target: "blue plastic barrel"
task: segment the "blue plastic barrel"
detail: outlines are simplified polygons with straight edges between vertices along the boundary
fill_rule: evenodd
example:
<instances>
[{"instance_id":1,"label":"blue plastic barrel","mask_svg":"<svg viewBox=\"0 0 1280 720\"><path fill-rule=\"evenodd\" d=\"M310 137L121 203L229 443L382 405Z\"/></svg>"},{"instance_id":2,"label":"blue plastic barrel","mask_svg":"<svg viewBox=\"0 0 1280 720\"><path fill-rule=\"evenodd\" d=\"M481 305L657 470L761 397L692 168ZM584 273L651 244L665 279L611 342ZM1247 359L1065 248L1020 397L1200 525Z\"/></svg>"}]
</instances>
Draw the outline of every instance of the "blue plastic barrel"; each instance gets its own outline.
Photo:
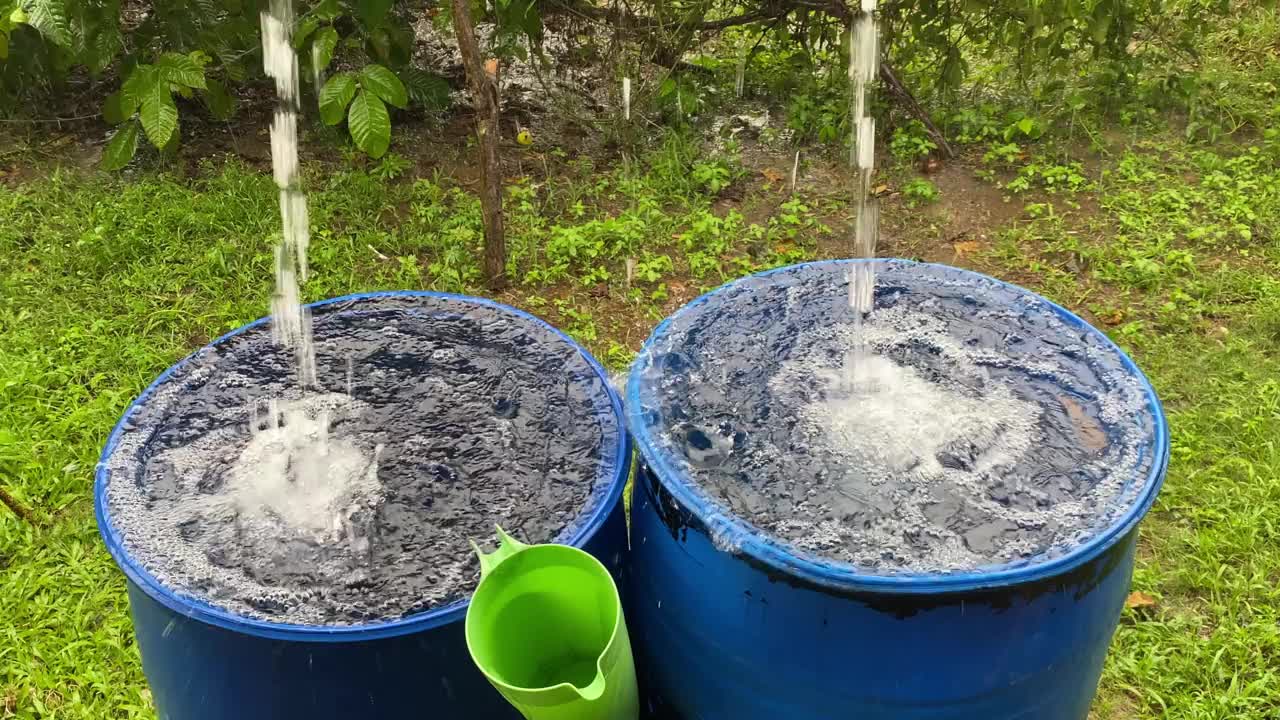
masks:
<instances>
[{"instance_id":1,"label":"blue plastic barrel","mask_svg":"<svg viewBox=\"0 0 1280 720\"><path fill-rule=\"evenodd\" d=\"M98 525L109 552L126 577L132 617L146 675L161 720L400 720L407 718L516 720L520 717L473 666L462 630L468 601L462 600L400 619L350 626L303 626L269 622L237 615L162 585L128 554L108 511L106 488L113 480L106 465L135 410L147 402L186 363L268 319L264 318L222 337L163 373L125 412L106 443L95 479L95 500ZM603 369L584 349L540 319L510 307L482 299L428 292L390 292L346 296L310 305L314 315L343 311L358 300L387 297L412 298L427 312L457 312L459 305L496 310L506 321L542 335L552 334L583 357L594 375L595 409L604 432L601 461L593 495L555 541L587 549L619 576L626 550L626 517L620 498L630 471L630 440L623 428L621 405Z\"/></svg>"},{"instance_id":2,"label":"blue plastic barrel","mask_svg":"<svg viewBox=\"0 0 1280 720\"><path fill-rule=\"evenodd\" d=\"M790 308L765 307L764 290L798 280L825 282L838 304L851 261L832 261L784 268L735 281L693 301L655 329L633 367L627 390L628 423L643 458L632 509L632 582L628 612L637 629L634 646L651 717L712 720L1086 720L1106 654L1130 586L1139 521L1149 509L1162 482L1168 457L1167 427L1156 394L1131 361L1103 335L1066 310L1026 291L965 270L899 261L878 261L877 306L906 277L991 288L1017 296L1026 311L1054 313L1080 336L1089 336L1114 352L1119 366L1141 382L1153 431L1143 476L1132 478L1132 506L1104 530L1063 555L951 574L875 574L798 551L765 535L710 499L657 437L664 421L652 402L665 373L685 373L700 341L691 318L715 308L720 322L732 324L737 310L786 322L791 313L809 311L802 303ZM742 342L751 354L771 352L767 341Z\"/></svg>"}]
</instances>

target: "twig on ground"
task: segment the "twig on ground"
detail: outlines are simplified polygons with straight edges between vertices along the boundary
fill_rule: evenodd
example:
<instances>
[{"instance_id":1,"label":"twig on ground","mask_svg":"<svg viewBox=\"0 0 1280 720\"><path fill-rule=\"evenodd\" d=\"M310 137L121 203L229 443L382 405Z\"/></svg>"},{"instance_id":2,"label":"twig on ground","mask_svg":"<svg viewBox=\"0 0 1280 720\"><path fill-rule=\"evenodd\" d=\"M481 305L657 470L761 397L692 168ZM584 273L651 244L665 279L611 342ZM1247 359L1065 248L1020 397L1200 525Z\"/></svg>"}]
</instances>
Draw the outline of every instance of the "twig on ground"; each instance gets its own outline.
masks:
<instances>
[{"instance_id":1,"label":"twig on ground","mask_svg":"<svg viewBox=\"0 0 1280 720\"><path fill-rule=\"evenodd\" d=\"M33 511L16 498L5 489L3 485L0 485L0 501L6 506L18 517L33 526L39 527L42 524Z\"/></svg>"}]
</instances>

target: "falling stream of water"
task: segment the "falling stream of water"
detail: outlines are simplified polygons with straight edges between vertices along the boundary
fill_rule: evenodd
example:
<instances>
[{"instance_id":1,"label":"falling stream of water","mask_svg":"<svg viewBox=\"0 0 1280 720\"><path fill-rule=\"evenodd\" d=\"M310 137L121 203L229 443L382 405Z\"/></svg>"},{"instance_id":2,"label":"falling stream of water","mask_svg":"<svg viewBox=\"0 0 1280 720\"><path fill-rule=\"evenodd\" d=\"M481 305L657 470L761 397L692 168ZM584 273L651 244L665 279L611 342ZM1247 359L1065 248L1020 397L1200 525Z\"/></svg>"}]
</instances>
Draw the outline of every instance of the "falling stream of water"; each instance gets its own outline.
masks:
<instances>
[{"instance_id":1,"label":"falling stream of water","mask_svg":"<svg viewBox=\"0 0 1280 720\"><path fill-rule=\"evenodd\" d=\"M262 12L264 71L274 80L278 102L270 132L274 177L279 190L283 237L275 250L275 292L272 299L273 335L276 341L293 350L299 384L309 387L315 384L315 360L310 319L301 303L298 281L306 279L309 223L305 196L300 187L297 141L297 120L299 108L299 76L297 58L291 43L293 16L291 0L271 0L269 12Z\"/></svg>"},{"instance_id":2,"label":"falling stream of water","mask_svg":"<svg viewBox=\"0 0 1280 720\"><path fill-rule=\"evenodd\" d=\"M868 110L868 88L875 80L879 70L878 27L875 15L876 0L861 0L860 10L854 17L850 28L849 77L851 88L851 132L850 163L856 177L854 192L854 256L860 258L874 258L878 229L879 201L872 195L871 180L874 170L874 147L875 123ZM864 315L872 310L874 282L874 271L870 263L861 263L853 270L849 279L849 304L855 315L855 325L860 326Z\"/></svg>"},{"instance_id":3,"label":"falling stream of water","mask_svg":"<svg viewBox=\"0 0 1280 720\"><path fill-rule=\"evenodd\" d=\"M879 219L879 203L873 192L875 122L868 108L868 88L877 78L879 67L879 48L878 25L875 13L877 0L862 0L859 9L852 19L849 37L849 77L851 94L850 121L850 164L855 176L854 193L854 222L852 257L870 259L875 256ZM858 394L859 389L875 391L875 381L865 372L869 360L863 329L865 316L873 310L874 298L875 272L872 262L856 263L847 275L849 306L853 315L852 345L841 387L850 394Z\"/></svg>"},{"instance_id":4,"label":"falling stream of water","mask_svg":"<svg viewBox=\"0 0 1280 720\"><path fill-rule=\"evenodd\" d=\"M261 13L264 70L275 82L277 105L270 130L273 173L279 191L282 237L275 250L275 288L271 303L273 340L292 352L294 376L304 396L291 401L269 398L265 414L252 407L253 442L236 466L240 476L238 499L244 512L268 510L298 529L314 529L319 535L360 545L367 541L345 519L352 514L351 498L378 494L376 486L354 494L357 485L376 485L377 460L383 446L377 446L370 457L345 443L330 440L330 402L318 382L311 315L301 301L299 282L306 280L309 225L306 199L300 183L297 128L300 105L299 66L292 42L293 13L292 0L271 0L268 10ZM348 365L348 399L353 369Z\"/></svg>"}]
</instances>

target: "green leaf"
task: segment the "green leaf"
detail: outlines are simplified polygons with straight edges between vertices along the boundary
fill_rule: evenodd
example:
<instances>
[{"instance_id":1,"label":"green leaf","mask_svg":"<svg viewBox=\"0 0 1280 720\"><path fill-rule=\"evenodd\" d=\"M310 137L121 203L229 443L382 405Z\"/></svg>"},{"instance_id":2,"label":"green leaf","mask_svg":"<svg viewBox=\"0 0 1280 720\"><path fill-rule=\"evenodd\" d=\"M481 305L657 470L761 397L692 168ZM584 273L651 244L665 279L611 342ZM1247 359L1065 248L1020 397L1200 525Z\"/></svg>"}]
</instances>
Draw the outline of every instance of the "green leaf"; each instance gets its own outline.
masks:
<instances>
[{"instance_id":1,"label":"green leaf","mask_svg":"<svg viewBox=\"0 0 1280 720\"><path fill-rule=\"evenodd\" d=\"M9 54L9 37L7 33L0 33L0 60L7 59Z\"/></svg>"},{"instance_id":2,"label":"green leaf","mask_svg":"<svg viewBox=\"0 0 1280 720\"><path fill-rule=\"evenodd\" d=\"M1106 8L1104 4L1100 4L1096 9L1090 25L1090 32L1095 43L1101 44L1106 41L1110 28L1112 20L1112 16L1106 12Z\"/></svg>"},{"instance_id":3,"label":"green leaf","mask_svg":"<svg viewBox=\"0 0 1280 720\"><path fill-rule=\"evenodd\" d=\"M135 67L122 84L120 95L121 114L126 117L130 116L137 111L145 99L159 82L159 75L154 66L142 64Z\"/></svg>"},{"instance_id":4,"label":"green leaf","mask_svg":"<svg viewBox=\"0 0 1280 720\"><path fill-rule=\"evenodd\" d=\"M430 111L443 111L449 107L451 98L451 88L447 80L441 76L416 68L406 68L400 72L410 99L416 104Z\"/></svg>"},{"instance_id":5,"label":"green leaf","mask_svg":"<svg viewBox=\"0 0 1280 720\"><path fill-rule=\"evenodd\" d=\"M361 91L352 101L348 115L348 125L351 135L357 146L373 158L379 158L388 150L390 139L390 119L383 101L371 92Z\"/></svg>"},{"instance_id":6,"label":"green leaf","mask_svg":"<svg viewBox=\"0 0 1280 720\"><path fill-rule=\"evenodd\" d=\"M109 171L119 170L127 165L135 155L137 147L139 132L139 126L137 122L130 122L118 129L106 145L100 163L102 168Z\"/></svg>"},{"instance_id":7,"label":"green leaf","mask_svg":"<svg viewBox=\"0 0 1280 720\"><path fill-rule=\"evenodd\" d=\"M193 4L199 10L200 20L206 21L216 21L220 14L221 9L220 4L214 0L195 0L189 4Z\"/></svg>"},{"instance_id":8,"label":"green leaf","mask_svg":"<svg viewBox=\"0 0 1280 720\"><path fill-rule=\"evenodd\" d=\"M387 53L388 61L387 66L399 68L408 65L412 60L416 37L413 28L406 23L394 23L388 29L387 34L389 42Z\"/></svg>"},{"instance_id":9,"label":"green leaf","mask_svg":"<svg viewBox=\"0 0 1280 720\"><path fill-rule=\"evenodd\" d=\"M319 108L322 120L327 125L336 125L341 122L347 107L356 93L357 85L354 77L349 73L339 73L329 78L319 93Z\"/></svg>"},{"instance_id":10,"label":"green leaf","mask_svg":"<svg viewBox=\"0 0 1280 720\"><path fill-rule=\"evenodd\" d=\"M20 7L27 12L27 23L38 30L42 36L54 44L65 48L70 47L71 41L70 25L68 19L68 15L64 0L23 0Z\"/></svg>"},{"instance_id":11,"label":"green leaf","mask_svg":"<svg viewBox=\"0 0 1280 720\"><path fill-rule=\"evenodd\" d=\"M118 28L114 26L101 27L91 38L87 54L86 63L92 73L97 74L103 72L111 63L123 48L123 38Z\"/></svg>"},{"instance_id":12,"label":"green leaf","mask_svg":"<svg viewBox=\"0 0 1280 720\"><path fill-rule=\"evenodd\" d=\"M406 90L400 79L390 70L383 66L375 64L369 64L364 67L360 76L360 83L366 91L372 93L384 101L398 108L406 108L408 100Z\"/></svg>"},{"instance_id":13,"label":"green leaf","mask_svg":"<svg viewBox=\"0 0 1280 720\"><path fill-rule=\"evenodd\" d=\"M1018 129L1025 135L1030 136L1035 128L1035 124L1033 118L1024 118L1017 122Z\"/></svg>"},{"instance_id":14,"label":"green leaf","mask_svg":"<svg viewBox=\"0 0 1280 720\"><path fill-rule=\"evenodd\" d=\"M165 81L189 88L204 89L206 85L204 70L195 60L188 56L176 53L164 53L155 65L160 77Z\"/></svg>"},{"instance_id":15,"label":"green leaf","mask_svg":"<svg viewBox=\"0 0 1280 720\"><path fill-rule=\"evenodd\" d=\"M317 70L325 70L330 64L339 41L339 35L334 27L328 26L316 33L311 48L311 58L313 67Z\"/></svg>"},{"instance_id":16,"label":"green leaf","mask_svg":"<svg viewBox=\"0 0 1280 720\"><path fill-rule=\"evenodd\" d=\"M948 53L942 68L942 79L945 86L949 88L958 88L963 80L965 73L965 68L963 59L957 47L953 46L948 49Z\"/></svg>"},{"instance_id":17,"label":"green leaf","mask_svg":"<svg viewBox=\"0 0 1280 720\"><path fill-rule=\"evenodd\" d=\"M132 110L127 114L124 111L122 103L122 93L118 91L108 95L104 103L103 114L104 119L110 124L115 125L122 123L134 114Z\"/></svg>"},{"instance_id":18,"label":"green leaf","mask_svg":"<svg viewBox=\"0 0 1280 720\"><path fill-rule=\"evenodd\" d=\"M362 23L368 28L373 28L382 24L395 0L359 0L356 4L357 13Z\"/></svg>"},{"instance_id":19,"label":"green leaf","mask_svg":"<svg viewBox=\"0 0 1280 720\"><path fill-rule=\"evenodd\" d=\"M323 0L313 9L312 14L322 20L331 21L340 16L341 11L338 0Z\"/></svg>"},{"instance_id":20,"label":"green leaf","mask_svg":"<svg viewBox=\"0 0 1280 720\"><path fill-rule=\"evenodd\" d=\"M202 97L211 114L219 120L227 120L234 114L236 106L236 98L230 94L222 83L216 80L208 80L205 92Z\"/></svg>"},{"instance_id":21,"label":"green leaf","mask_svg":"<svg viewBox=\"0 0 1280 720\"><path fill-rule=\"evenodd\" d=\"M390 40L387 32L383 29L376 29L366 33L366 42L371 51L372 56L381 62L389 62L390 56Z\"/></svg>"},{"instance_id":22,"label":"green leaf","mask_svg":"<svg viewBox=\"0 0 1280 720\"><path fill-rule=\"evenodd\" d=\"M245 63L238 60L229 60L224 57L219 59L221 59L223 68L228 79L234 82L239 83L245 81L248 76L248 72Z\"/></svg>"},{"instance_id":23,"label":"green leaf","mask_svg":"<svg viewBox=\"0 0 1280 720\"><path fill-rule=\"evenodd\" d=\"M320 19L312 15L301 18L293 34L293 45L295 50L300 49L305 45L308 38L320 25Z\"/></svg>"},{"instance_id":24,"label":"green leaf","mask_svg":"<svg viewBox=\"0 0 1280 720\"><path fill-rule=\"evenodd\" d=\"M159 147L161 154L165 157L172 158L176 156L180 138L180 128L175 125L175 128L169 139L164 145Z\"/></svg>"},{"instance_id":25,"label":"green leaf","mask_svg":"<svg viewBox=\"0 0 1280 720\"><path fill-rule=\"evenodd\" d=\"M140 120L148 138L157 148L163 148L168 144L177 127L178 119L177 109L168 86L164 83L156 83L143 101L140 110Z\"/></svg>"}]
</instances>

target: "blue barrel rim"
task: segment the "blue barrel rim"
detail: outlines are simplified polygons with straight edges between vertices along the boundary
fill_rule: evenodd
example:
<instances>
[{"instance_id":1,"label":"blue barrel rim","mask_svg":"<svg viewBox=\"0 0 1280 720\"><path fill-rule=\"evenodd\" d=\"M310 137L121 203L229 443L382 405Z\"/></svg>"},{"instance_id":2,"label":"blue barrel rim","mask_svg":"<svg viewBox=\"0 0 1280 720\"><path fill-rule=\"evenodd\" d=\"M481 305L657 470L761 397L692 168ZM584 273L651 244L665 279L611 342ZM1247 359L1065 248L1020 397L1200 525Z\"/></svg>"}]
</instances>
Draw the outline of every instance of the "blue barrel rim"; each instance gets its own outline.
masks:
<instances>
[{"instance_id":1,"label":"blue barrel rim","mask_svg":"<svg viewBox=\"0 0 1280 720\"><path fill-rule=\"evenodd\" d=\"M307 625L266 621L237 614L163 585L128 554L120 534L110 521L107 505L108 461L123 434L125 421L167 380L180 368L215 346L270 321L272 316L267 315L222 335L168 367L131 402L113 428L102 450L95 470L94 491L95 516L100 534L113 560L129 581L167 608L184 616L236 632L278 640L324 642L352 642L392 637L428 630L463 619L470 602L469 595L453 602L400 618L348 625ZM456 301L468 305L493 309L549 330L579 354L601 381L617 422L616 465L605 491L594 490L588 501L596 500L590 511L575 518L575 522L560 533L572 533L556 541L577 547L584 543L602 526L621 498L632 465L631 444L621 399L611 384L607 371L581 344L543 319L520 309L486 298L432 291L393 290L349 294L306 304L312 310L335 304L382 298L430 298ZM598 475L597 482L610 476L603 472Z\"/></svg>"},{"instance_id":2,"label":"blue barrel rim","mask_svg":"<svg viewBox=\"0 0 1280 720\"><path fill-rule=\"evenodd\" d=\"M717 543L732 548L733 554L747 556L784 575L797 577L809 583L839 591L918 594L953 593L996 588L1042 580L1068 572L1103 554L1135 528L1152 506L1165 480L1170 450L1168 426L1163 407L1148 378L1119 346L1103 333L1066 308L1030 290L977 272L942 264L892 258L856 258L813 261L775 268L734 279L692 300L662 321L645 341L630 369L624 404L629 429L640 455L672 499L700 520ZM1088 540L1061 555L1041 561L1034 558L956 572L875 574L861 571L852 564L826 560L797 549L732 514L713 501L668 460L667 453L658 449L643 416L640 399L640 366L682 313L708 302L744 282L812 266L827 267L864 263L904 267L918 266L974 278L1041 302L1064 322L1093 334L1120 358L1122 366L1139 382L1153 416L1152 461L1140 493L1121 517Z\"/></svg>"}]
</instances>

